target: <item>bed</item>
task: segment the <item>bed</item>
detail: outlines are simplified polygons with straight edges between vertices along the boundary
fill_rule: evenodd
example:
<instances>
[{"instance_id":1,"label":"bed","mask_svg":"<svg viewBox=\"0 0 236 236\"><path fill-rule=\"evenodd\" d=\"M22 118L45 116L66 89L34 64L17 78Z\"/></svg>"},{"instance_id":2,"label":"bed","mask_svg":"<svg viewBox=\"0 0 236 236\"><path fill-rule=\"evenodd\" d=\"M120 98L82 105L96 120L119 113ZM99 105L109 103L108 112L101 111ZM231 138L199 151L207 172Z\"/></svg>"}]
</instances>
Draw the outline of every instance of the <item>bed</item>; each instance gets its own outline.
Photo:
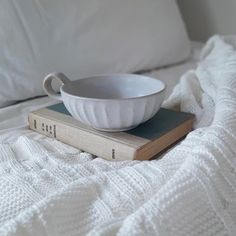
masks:
<instances>
[{"instance_id":1,"label":"bed","mask_svg":"<svg viewBox=\"0 0 236 236\"><path fill-rule=\"evenodd\" d=\"M7 132L12 129L21 128L27 126L27 116L30 111L35 110L43 106L51 105L57 101L45 96L42 96L37 98L24 101L7 107L0 110L1 118L0 124L1 134ZM161 80L167 85L166 96L167 98L172 91L174 87L178 82L182 74L183 74L187 71L196 67L201 49L204 43L193 41L191 44L191 54L185 62L181 63L161 69L155 69L148 71L142 72L142 73Z\"/></svg>"},{"instance_id":2,"label":"bed","mask_svg":"<svg viewBox=\"0 0 236 236\"><path fill-rule=\"evenodd\" d=\"M132 161L110 162L29 130L27 126L27 115L31 111L57 102L45 96L39 88L35 88L20 75L28 76L28 70L17 71L17 79L13 76L11 82L0 88L0 95L4 98L0 102L0 137L0 235L207 235L236 235L236 163L235 159L236 149L236 104L236 84L235 80L236 68L236 36L213 36L205 45L198 42L190 42L190 48L185 47L185 34L179 41L175 48L177 57L172 58L170 53L163 50L163 45L159 45L157 49L166 54L152 54L151 63L156 60L157 66L150 70L145 64L148 55L151 55L148 48L142 48L144 57L137 58L136 49L131 54L135 56L132 62L128 61L131 70L135 69L139 64L142 73L164 81L167 86L166 100L162 106L194 113L196 118L193 131L180 143L162 155L162 158L150 161ZM24 29L24 34L31 36L25 40L32 43L29 50L35 61L35 50L31 34L25 33L28 29L20 3L14 3L13 12L20 12L19 17ZM158 7L175 8L172 1L159 1ZM5 58L18 68L17 60L12 59L10 50ZM24 81L18 90L14 90L14 82ZM4 96L6 88L17 93L10 96ZM128 66L124 58L124 65L112 62L118 66L111 70L118 70L120 66ZM173 14L178 16L174 19L180 20L179 16L174 9ZM18 92L21 101L15 101ZM0 67L6 62L0 59ZM82 62L83 73L87 73ZM94 8L88 8L93 14ZM6 0L5 7L10 3ZM39 13L39 19L44 18ZM12 73L4 73L8 76ZM154 36L152 30L150 35Z\"/></svg>"}]
</instances>

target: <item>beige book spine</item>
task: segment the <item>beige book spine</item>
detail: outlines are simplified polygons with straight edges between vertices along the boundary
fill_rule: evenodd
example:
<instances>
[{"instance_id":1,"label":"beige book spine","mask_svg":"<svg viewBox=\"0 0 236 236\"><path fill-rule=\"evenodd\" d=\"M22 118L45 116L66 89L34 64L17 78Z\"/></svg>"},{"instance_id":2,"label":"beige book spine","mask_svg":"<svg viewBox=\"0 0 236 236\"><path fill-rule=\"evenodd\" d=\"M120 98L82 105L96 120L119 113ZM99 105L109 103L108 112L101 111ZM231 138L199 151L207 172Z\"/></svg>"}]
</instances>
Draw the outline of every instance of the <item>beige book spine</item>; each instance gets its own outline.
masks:
<instances>
[{"instance_id":1,"label":"beige book spine","mask_svg":"<svg viewBox=\"0 0 236 236\"><path fill-rule=\"evenodd\" d=\"M82 129L76 128L67 124L62 123L34 113L30 113L28 118L29 120L29 125L30 129L34 130L49 137L54 138L62 142L85 151L104 158L108 160L131 160L135 159L136 151L135 147L130 146L123 143L117 142L111 139L88 132Z\"/></svg>"}]
</instances>

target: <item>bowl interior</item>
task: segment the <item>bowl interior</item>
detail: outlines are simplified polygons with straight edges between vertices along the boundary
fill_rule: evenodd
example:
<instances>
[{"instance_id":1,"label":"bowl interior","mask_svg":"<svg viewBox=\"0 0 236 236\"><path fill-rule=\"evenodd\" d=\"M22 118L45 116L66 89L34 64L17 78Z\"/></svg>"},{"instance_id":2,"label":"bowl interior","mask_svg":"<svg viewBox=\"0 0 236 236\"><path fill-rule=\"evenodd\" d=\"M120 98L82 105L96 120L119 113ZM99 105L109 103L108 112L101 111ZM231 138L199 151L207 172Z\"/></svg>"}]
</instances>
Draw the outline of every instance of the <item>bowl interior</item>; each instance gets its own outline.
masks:
<instances>
[{"instance_id":1,"label":"bowl interior","mask_svg":"<svg viewBox=\"0 0 236 236\"><path fill-rule=\"evenodd\" d=\"M145 76L137 75L127 75L122 75L98 76L77 80L68 84L63 85L62 90L66 93L72 95L86 98L105 99L124 99L141 97L146 96L153 94L159 93L165 89L164 83L159 80Z\"/></svg>"}]
</instances>

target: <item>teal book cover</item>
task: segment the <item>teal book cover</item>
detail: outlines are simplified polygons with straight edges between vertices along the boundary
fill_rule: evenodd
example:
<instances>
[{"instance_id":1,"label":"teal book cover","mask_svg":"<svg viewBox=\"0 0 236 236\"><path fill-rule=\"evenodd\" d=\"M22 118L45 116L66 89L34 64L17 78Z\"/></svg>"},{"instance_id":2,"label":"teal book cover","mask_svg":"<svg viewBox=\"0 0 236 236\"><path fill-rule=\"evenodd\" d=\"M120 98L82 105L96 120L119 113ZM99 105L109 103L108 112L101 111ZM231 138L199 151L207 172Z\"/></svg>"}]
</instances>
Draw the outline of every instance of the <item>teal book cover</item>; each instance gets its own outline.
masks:
<instances>
[{"instance_id":1,"label":"teal book cover","mask_svg":"<svg viewBox=\"0 0 236 236\"><path fill-rule=\"evenodd\" d=\"M156 114L156 115L146 122L142 124L131 130L124 132L126 133L143 138L151 140L153 139L157 139L172 130L186 121L194 118L194 115L189 113L182 112L170 110L169 109L161 108ZM66 115L71 116L71 115L66 108L63 103L60 103L47 107L47 109L55 111Z\"/></svg>"}]
</instances>

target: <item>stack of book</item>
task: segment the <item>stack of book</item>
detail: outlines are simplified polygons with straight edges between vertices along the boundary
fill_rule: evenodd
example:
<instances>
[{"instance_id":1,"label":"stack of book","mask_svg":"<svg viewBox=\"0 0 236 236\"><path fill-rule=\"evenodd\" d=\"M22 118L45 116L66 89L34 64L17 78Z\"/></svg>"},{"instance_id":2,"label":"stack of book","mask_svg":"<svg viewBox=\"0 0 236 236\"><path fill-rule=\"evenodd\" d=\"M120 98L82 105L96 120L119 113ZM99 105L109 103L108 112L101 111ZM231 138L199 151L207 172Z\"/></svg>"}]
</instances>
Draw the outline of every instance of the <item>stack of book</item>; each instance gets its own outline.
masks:
<instances>
[{"instance_id":1,"label":"stack of book","mask_svg":"<svg viewBox=\"0 0 236 236\"><path fill-rule=\"evenodd\" d=\"M158 112L155 116L146 122L131 130L123 132L102 132L89 127L74 119L66 109L62 102L61 103L29 113L29 126L31 129L43 134L61 141L67 144L108 160L148 160L161 153L172 145L180 140L192 130L194 115L189 113L174 111L162 108Z\"/></svg>"}]
</instances>

